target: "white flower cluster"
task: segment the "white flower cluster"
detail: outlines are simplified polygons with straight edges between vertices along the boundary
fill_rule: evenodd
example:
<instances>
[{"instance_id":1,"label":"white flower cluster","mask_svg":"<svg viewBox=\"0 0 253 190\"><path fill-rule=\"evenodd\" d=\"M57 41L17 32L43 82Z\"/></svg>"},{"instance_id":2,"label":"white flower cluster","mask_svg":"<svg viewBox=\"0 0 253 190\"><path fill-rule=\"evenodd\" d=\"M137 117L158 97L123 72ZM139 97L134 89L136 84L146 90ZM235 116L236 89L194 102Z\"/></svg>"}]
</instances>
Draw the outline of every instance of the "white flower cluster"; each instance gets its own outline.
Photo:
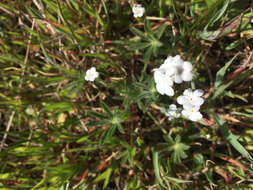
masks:
<instances>
[{"instance_id":1,"label":"white flower cluster","mask_svg":"<svg viewBox=\"0 0 253 190\"><path fill-rule=\"evenodd\" d=\"M193 77L192 68L192 64L187 61L183 61L179 55L173 57L169 56L159 68L154 68L154 80L156 84L156 89L161 95L174 96L175 93L173 87L174 82L178 84L184 81L191 81ZM202 119L202 115L199 111L200 107L204 102L204 99L200 97L203 95L203 91L198 89L198 90L193 91L190 89L186 89L183 94L183 95L178 97L177 100L178 104L181 104L183 107L182 115L189 118L190 120L195 121ZM171 120L180 116L179 111L175 105L171 104L166 114L169 118Z\"/></svg>"},{"instance_id":2,"label":"white flower cluster","mask_svg":"<svg viewBox=\"0 0 253 190\"><path fill-rule=\"evenodd\" d=\"M142 17L145 12L145 8L144 7L143 8L141 4L137 4L133 6L132 11L134 15L135 18L140 17Z\"/></svg>"},{"instance_id":3,"label":"white flower cluster","mask_svg":"<svg viewBox=\"0 0 253 190\"><path fill-rule=\"evenodd\" d=\"M197 121L201 119L202 119L202 115L199 111L200 107L204 102L204 100L201 96L204 94L203 90L199 89L192 91L192 89L185 89L183 95L179 96L177 99L178 104L179 104L183 105L183 109L182 114L183 115L193 121Z\"/></svg>"},{"instance_id":4,"label":"white flower cluster","mask_svg":"<svg viewBox=\"0 0 253 190\"><path fill-rule=\"evenodd\" d=\"M174 96L174 91L172 87L174 82L177 83L181 83L184 81L191 81L193 76L192 71L192 66L191 62L183 61L179 55L178 55L174 57L169 56L159 68L154 69L154 79L156 84L156 88L159 93L163 95Z\"/></svg>"}]
</instances>

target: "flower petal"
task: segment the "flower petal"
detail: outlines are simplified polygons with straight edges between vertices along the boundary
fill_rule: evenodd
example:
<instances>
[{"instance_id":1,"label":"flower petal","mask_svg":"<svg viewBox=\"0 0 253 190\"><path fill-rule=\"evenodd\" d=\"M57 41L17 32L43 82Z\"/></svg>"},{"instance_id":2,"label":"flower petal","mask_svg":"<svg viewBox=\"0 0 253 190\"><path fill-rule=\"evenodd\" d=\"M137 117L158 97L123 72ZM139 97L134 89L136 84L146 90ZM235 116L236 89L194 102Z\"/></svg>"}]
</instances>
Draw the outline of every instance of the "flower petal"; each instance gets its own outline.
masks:
<instances>
[{"instance_id":1,"label":"flower petal","mask_svg":"<svg viewBox=\"0 0 253 190\"><path fill-rule=\"evenodd\" d=\"M94 67L92 67L88 70L91 72L96 72L96 68Z\"/></svg>"},{"instance_id":2,"label":"flower petal","mask_svg":"<svg viewBox=\"0 0 253 190\"><path fill-rule=\"evenodd\" d=\"M191 81L193 77L193 76L192 72L185 71L181 74L183 75L181 76L184 81Z\"/></svg>"},{"instance_id":3,"label":"flower petal","mask_svg":"<svg viewBox=\"0 0 253 190\"><path fill-rule=\"evenodd\" d=\"M204 93L204 91L200 89L198 89L194 91L193 94L195 96L202 96Z\"/></svg>"},{"instance_id":4,"label":"flower petal","mask_svg":"<svg viewBox=\"0 0 253 190\"><path fill-rule=\"evenodd\" d=\"M177 99L177 103L181 105L183 105L187 103L188 101L185 96L179 96Z\"/></svg>"},{"instance_id":5,"label":"flower petal","mask_svg":"<svg viewBox=\"0 0 253 190\"><path fill-rule=\"evenodd\" d=\"M173 88L169 87L171 86L166 86L165 89L165 94L169 96L174 96L174 92Z\"/></svg>"},{"instance_id":6,"label":"flower petal","mask_svg":"<svg viewBox=\"0 0 253 190\"><path fill-rule=\"evenodd\" d=\"M188 71L192 71L192 64L190 62L186 61L185 62L184 60L183 65L184 70Z\"/></svg>"},{"instance_id":7,"label":"flower petal","mask_svg":"<svg viewBox=\"0 0 253 190\"><path fill-rule=\"evenodd\" d=\"M189 112L185 110L183 110L182 113L183 116L188 117L189 116Z\"/></svg>"},{"instance_id":8,"label":"flower petal","mask_svg":"<svg viewBox=\"0 0 253 190\"><path fill-rule=\"evenodd\" d=\"M189 115L189 119L193 121L197 121L201 119L202 119L203 116L202 115L200 112L196 112L194 113L193 113Z\"/></svg>"},{"instance_id":9,"label":"flower petal","mask_svg":"<svg viewBox=\"0 0 253 190\"><path fill-rule=\"evenodd\" d=\"M179 83L178 84L183 82L183 80L180 75L177 75L177 73L174 77L174 79L175 83Z\"/></svg>"},{"instance_id":10,"label":"flower petal","mask_svg":"<svg viewBox=\"0 0 253 190\"><path fill-rule=\"evenodd\" d=\"M157 83L156 86L156 88L159 94L160 93L162 95L164 95L165 91L163 84L162 86L161 83Z\"/></svg>"},{"instance_id":11,"label":"flower petal","mask_svg":"<svg viewBox=\"0 0 253 190\"><path fill-rule=\"evenodd\" d=\"M169 110L175 110L176 111L177 110L177 106L174 104L172 104L169 106Z\"/></svg>"},{"instance_id":12,"label":"flower petal","mask_svg":"<svg viewBox=\"0 0 253 190\"><path fill-rule=\"evenodd\" d=\"M199 106L197 107L201 106L204 102L204 99L198 96L193 96L191 103L192 104L195 106Z\"/></svg>"},{"instance_id":13,"label":"flower petal","mask_svg":"<svg viewBox=\"0 0 253 190\"><path fill-rule=\"evenodd\" d=\"M183 95L188 96L192 96L192 89L189 88L185 90L184 91Z\"/></svg>"}]
</instances>

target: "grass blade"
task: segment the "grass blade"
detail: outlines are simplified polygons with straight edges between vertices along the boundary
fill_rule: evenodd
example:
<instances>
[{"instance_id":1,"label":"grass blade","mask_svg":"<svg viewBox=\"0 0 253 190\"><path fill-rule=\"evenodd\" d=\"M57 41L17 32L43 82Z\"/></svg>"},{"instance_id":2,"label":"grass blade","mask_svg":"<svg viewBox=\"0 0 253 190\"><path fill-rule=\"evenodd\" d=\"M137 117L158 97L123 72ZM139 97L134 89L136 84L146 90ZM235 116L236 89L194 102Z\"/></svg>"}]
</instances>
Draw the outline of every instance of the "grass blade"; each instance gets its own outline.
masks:
<instances>
[{"instance_id":1,"label":"grass blade","mask_svg":"<svg viewBox=\"0 0 253 190\"><path fill-rule=\"evenodd\" d=\"M223 135L236 150L251 162L253 162L253 158L252 157L249 153L238 141L236 137L228 128L225 123L225 121L220 118L215 114L213 114L214 118L215 121L220 128L221 131Z\"/></svg>"}]
</instances>

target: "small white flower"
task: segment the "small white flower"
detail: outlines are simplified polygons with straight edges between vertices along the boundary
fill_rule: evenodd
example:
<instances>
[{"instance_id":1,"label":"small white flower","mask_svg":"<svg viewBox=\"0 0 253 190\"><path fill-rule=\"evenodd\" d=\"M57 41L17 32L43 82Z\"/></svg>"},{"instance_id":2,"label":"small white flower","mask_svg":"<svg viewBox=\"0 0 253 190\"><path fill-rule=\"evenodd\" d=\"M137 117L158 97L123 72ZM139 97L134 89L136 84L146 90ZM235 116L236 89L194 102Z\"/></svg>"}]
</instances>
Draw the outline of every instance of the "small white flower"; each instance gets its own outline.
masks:
<instances>
[{"instance_id":1,"label":"small white flower","mask_svg":"<svg viewBox=\"0 0 253 190\"><path fill-rule=\"evenodd\" d=\"M154 79L156 84L156 88L159 93L163 95L173 96L174 95L174 91L172 87L173 85L173 80L172 76L173 72L172 72L162 65L158 68L154 69Z\"/></svg>"},{"instance_id":2,"label":"small white flower","mask_svg":"<svg viewBox=\"0 0 253 190\"><path fill-rule=\"evenodd\" d=\"M134 15L135 18L140 17L142 17L145 12L145 8L141 6L143 5L140 4L135 5L133 6L132 11Z\"/></svg>"},{"instance_id":3,"label":"small white flower","mask_svg":"<svg viewBox=\"0 0 253 190\"><path fill-rule=\"evenodd\" d=\"M183 95L179 96L177 99L178 104L179 104L183 105L184 109L186 107L192 107L196 106L199 107L204 103L204 99L201 97L203 94L204 93L203 90L199 89L198 89L194 91L191 90L193 89L188 89L184 90L184 91Z\"/></svg>"},{"instance_id":4,"label":"small white flower","mask_svg":"<svg viewBox=\"0 0 253 190\"><path fill-rule=\"evenodd\" d=\"M158 69L154 69L154 77L155 83L161 83L163 81L167 81L167 83L169 86L173 86L173 81L172 74L168 72L169 71L161 67Z\"/></svg>"},{"instance_id":5,"label":"small white flower","mask_svg":"<svg viewBox=\"0 0 253 190\"><path fill-rule=\"evenodd\" d=\"M182 83L184 81L191 81L193 76L192 69L192 65L191 63L187 61L183 61L179 55L177 55L173 57L170 56L165 60L164 65L169 69L174 72L174 82L177 83Z\"/></svg>"},{"instance_id":6,"label":"small white flower","mask_svg":"<svg viewBox=\"0 0 253 190\"><path fill-rule=\"evenodd\" d=\"M162 80L162 81L156 84L156 88L157 90L161 95L174 96L174 92L173 88L169 85L168 86L168 81L165 79Z\"/></svg>"},{"instance_id":7,"label":"small white flower","mask_svg":"<svg viewBox=\"0 0 253 190\"><path fill-rule=\"evenodd\" d=\"M100 75L98 74L100 73L96 72L96 68L94 67L92 67L86 71L85 80L88 81L93 81Z\"/></svg>"},{"instance_id":8,"label":"small white flower","mask_svg":"<svg viewBox=\"0 0 253 190\"><path fill-rule=\"evenodd\" d=\"M199 111L199 108L201 107L195 106L186 106L182 112L182 116L183 114L184 116L189 118L189 119L193 121L197 121L201 119L202 119L202 115Z\"/></svg>"},{"instance_id":9,"label":"small white flower","mask_svg":"<svg viewBox=\"0 0 253 190\"><path fill-rule=\"evenodd\" d=\"M176 118L180 117L180 113L179 115L177 107L175 104L171 104L169 107L168 111L166 112L166 116L168 116L168 119L171 120L175 118Z\"/></svg>"},{"instance_id":10,"label":"small white flower","mask_svg":"<svg viewBox=\"0 0 253 190\"><path fill-rule=\"evenodd\" d=\"M174 91L172 87L173 83L173 81L171 77L171 76L166 73L166 70L162 69L158 68L160 69L154 69L154 79L156 84L156 88L158 92L162 95L174 96L172 95L174 95Z\"/></svg>"}]
</instances>

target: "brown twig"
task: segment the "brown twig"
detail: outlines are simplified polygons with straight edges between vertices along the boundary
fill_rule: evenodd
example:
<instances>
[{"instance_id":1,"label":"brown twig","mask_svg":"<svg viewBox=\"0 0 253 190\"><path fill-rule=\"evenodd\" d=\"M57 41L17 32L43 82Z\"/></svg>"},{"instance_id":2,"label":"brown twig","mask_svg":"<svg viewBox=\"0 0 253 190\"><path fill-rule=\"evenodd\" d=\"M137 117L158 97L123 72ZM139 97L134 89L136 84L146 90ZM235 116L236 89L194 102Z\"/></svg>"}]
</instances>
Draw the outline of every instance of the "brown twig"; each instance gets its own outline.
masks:
<instances>
[{"instance_id":1,"label":"brown twig","mask_svg":"<svg viewBox=\"0 0 253 190\"><path fill-rule=\"evenodd\" d=\"M1 152L4 146L5 142L7 138L7 136L11 126L15 113L15 111L12 111L8 124L6 128L6 129L5 133L1 142L0 148L0 152Z\"/></svg>"}]
</instances>

